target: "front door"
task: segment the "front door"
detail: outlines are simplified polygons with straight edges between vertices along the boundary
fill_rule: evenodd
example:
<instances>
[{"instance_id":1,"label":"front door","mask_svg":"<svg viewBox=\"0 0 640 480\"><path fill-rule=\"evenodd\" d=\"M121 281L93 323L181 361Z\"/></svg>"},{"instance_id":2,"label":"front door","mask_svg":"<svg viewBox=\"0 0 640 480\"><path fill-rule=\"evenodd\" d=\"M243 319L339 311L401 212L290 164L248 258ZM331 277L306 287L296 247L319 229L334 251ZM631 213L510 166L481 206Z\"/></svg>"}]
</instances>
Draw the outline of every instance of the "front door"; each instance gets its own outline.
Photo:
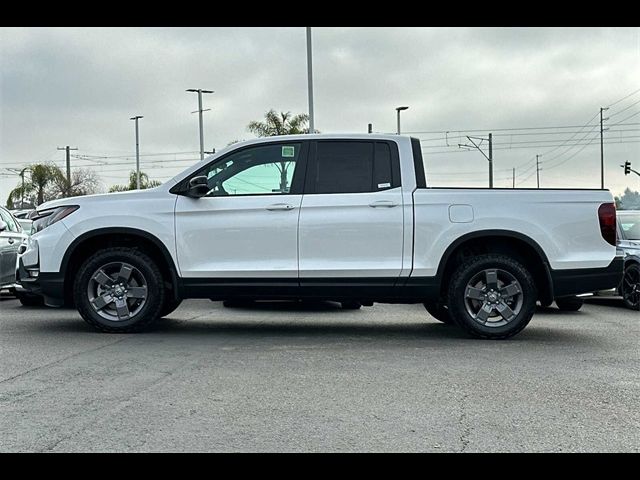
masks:
<instances>
[{"instance_id":1,"label":"front door","mask_svg":"<svg viewBox=\"0 0 640 480\"><path fill-rule=\"evenodd\" d=\"M296 141L252 145L233 152L216 160L191 177L206 175L209 180L210 194L201 198L178 197L175 213L176 249L180 272L183 278L212 279L211 285L222 279L288 279L297 285L298 263L298 250L297 233L306 150L306 142Z\"/></svg>"}]
</instances>

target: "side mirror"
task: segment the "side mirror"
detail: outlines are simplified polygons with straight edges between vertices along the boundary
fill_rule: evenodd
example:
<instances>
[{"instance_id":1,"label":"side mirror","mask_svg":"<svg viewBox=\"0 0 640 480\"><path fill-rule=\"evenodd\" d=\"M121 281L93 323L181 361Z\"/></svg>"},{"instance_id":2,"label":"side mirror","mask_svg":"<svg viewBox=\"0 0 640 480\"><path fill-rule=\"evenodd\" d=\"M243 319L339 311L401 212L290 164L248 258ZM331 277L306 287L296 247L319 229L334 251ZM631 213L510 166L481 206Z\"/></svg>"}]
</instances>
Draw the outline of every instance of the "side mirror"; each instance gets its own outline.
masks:
<instances>
[{"instance_id":1,"label":"side mirror","mask_svg":"<svg viewBox=\"0 0 640 480\"><path fill-rule=\"evenodd\" d=\"M190 179L186 193L186 195L192 198L200 198L205 196L209 193L208 178L205 176L197 176Z\"/></svg>"},{"instance_id":2,"label":"side mirror","mask_svg":"<svg viewBox=\"0 0 640 480\"><path fill-rule=\"evenodd\" d=\"M0 221L0 232L4 232L8 228L8 224L5 221L1 220Z\"/></svg>"}]
</instances>

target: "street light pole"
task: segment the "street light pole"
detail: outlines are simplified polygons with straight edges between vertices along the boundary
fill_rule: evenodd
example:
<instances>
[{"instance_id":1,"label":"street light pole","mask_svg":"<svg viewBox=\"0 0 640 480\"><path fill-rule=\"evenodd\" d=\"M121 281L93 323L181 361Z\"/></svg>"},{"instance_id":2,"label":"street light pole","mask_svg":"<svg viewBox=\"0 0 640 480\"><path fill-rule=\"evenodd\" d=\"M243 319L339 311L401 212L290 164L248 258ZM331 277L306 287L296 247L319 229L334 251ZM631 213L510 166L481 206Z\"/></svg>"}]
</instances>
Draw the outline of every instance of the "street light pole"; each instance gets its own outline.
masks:
<instances>
[{"instance_id":1,"label":"street light pole","mask_svg":"<svg viewBox=\"0 0 640 480\"><path fill-rule=\"evenodd\" d=\"M396 108L397 114L397 134L399 135L401 134L400 117L400 112L409 108L408 106L401 106Z\"/></svg>"},{"instance_id":2,"label":"street light pole","mask_svg":"<svg viewBox=\"0 0 640 480\"><path fill-rule=\"evenodd\" d=\"M191 113L199 113L199 123L200 145L200 160L204 159L204 144L203 121L203 115L202 115L204 111L209 111L210 109L202 109L202 93L215 93L211 90L197 89L187 89L187 92L198 92L198 110Z\"/></svg>"},{"instance_id":3,"label":"street light pole","mask_svg":"<svg viewBox=\"0 0 640 480\"><path fill-rule=\"evenodd\" d=\"M309 113L309 133L315 133L314 111L313 98L313 85L312 62L312 50L311 27L306 27L307 58L308 82L308 91Z\"/></svg>"},{"instance_id":4,"label":"street light pole","mask_svg":"<svg viewBox=\"0 0 640 480\"><path fill-rule=\"evenodd\" d=\"M489 188L494 188L494 181L493 160L493 154L492 137L492 133L488 133L489 152L489 156L488 161L489 159Z\"/></svg>"},{"instance_id":5,"label":"street light pole","mask_svg":"<svg viewBox=\"0 0 640 480\"><path fill-rule=\"evenodd\" d=\"M136 149L136 187L138 190L141 188L140 181L140 172L139 149L139 131L138 120L145 117L137 115L129 119L135 121L135 127Z\"/></svg>"}]
</instances>

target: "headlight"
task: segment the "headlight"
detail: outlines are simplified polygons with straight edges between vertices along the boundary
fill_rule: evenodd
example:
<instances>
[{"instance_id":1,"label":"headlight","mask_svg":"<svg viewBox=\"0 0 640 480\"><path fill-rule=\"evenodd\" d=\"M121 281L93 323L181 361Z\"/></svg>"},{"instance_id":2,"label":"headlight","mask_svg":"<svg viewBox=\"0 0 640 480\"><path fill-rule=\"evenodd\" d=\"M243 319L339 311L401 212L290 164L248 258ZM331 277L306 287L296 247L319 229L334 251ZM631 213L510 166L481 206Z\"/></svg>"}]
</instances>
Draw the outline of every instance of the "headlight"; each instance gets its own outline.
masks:
<instances>
[{"instance_id":1,"label":"headlight","mask_svg":"<svg viewBox=\"0 0 640 480\"><path fill-rule=\"evenodd\" d=\"M75 211L80 207L76 205L64 206L52 208L40 211L32 218L33 222L33 228L32 232L36 233L64 218Z\"/></svg>"}]
</instances>

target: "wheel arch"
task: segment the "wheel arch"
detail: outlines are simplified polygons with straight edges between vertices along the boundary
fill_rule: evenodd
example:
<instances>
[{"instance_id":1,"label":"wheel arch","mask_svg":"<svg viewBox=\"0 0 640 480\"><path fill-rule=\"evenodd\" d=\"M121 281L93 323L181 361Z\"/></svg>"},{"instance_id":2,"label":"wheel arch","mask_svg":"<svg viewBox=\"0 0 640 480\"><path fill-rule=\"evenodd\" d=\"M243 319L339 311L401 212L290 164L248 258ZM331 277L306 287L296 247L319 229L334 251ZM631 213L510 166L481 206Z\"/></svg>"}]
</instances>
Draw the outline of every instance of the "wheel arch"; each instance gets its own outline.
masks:
<instances>
[{"instance_id":1,"label":"wheel arch","mask_svg":"<svg viewBox=\"0 0 640 480\"><path fill-rule=\"evenodd\" d=\"M507 230L492 229L470 232L456 239L445 251L439 263L436 276L441 279L441 291L446 291L446 286L451 275L460 261L471 254L486 253L505 253L514 255L530 269L538 288L539 299L544 303L550 304L553 300L553 285L548 258L543 250L537 242L528 236L518 232Z\"/></svg>"},{"instance_id":2,"label":"wheel arch","mask_svg":"<svg viewBox=\"0 0 640 480\"><path fill-rule=\"evenodd\" d=\"M60 272L64 279L65 303L71 303L72 277L89 253L97 248L102 248L112 246L132 246L140 248L157 262L165 280L165 285L171 288L173 296L177 298L178 292L178 272L174 261L164 243L155 236L143 230L127 227L107 227L86 232L75 239L66 250L61 263Z\"/></svg>"}]
</instances>

